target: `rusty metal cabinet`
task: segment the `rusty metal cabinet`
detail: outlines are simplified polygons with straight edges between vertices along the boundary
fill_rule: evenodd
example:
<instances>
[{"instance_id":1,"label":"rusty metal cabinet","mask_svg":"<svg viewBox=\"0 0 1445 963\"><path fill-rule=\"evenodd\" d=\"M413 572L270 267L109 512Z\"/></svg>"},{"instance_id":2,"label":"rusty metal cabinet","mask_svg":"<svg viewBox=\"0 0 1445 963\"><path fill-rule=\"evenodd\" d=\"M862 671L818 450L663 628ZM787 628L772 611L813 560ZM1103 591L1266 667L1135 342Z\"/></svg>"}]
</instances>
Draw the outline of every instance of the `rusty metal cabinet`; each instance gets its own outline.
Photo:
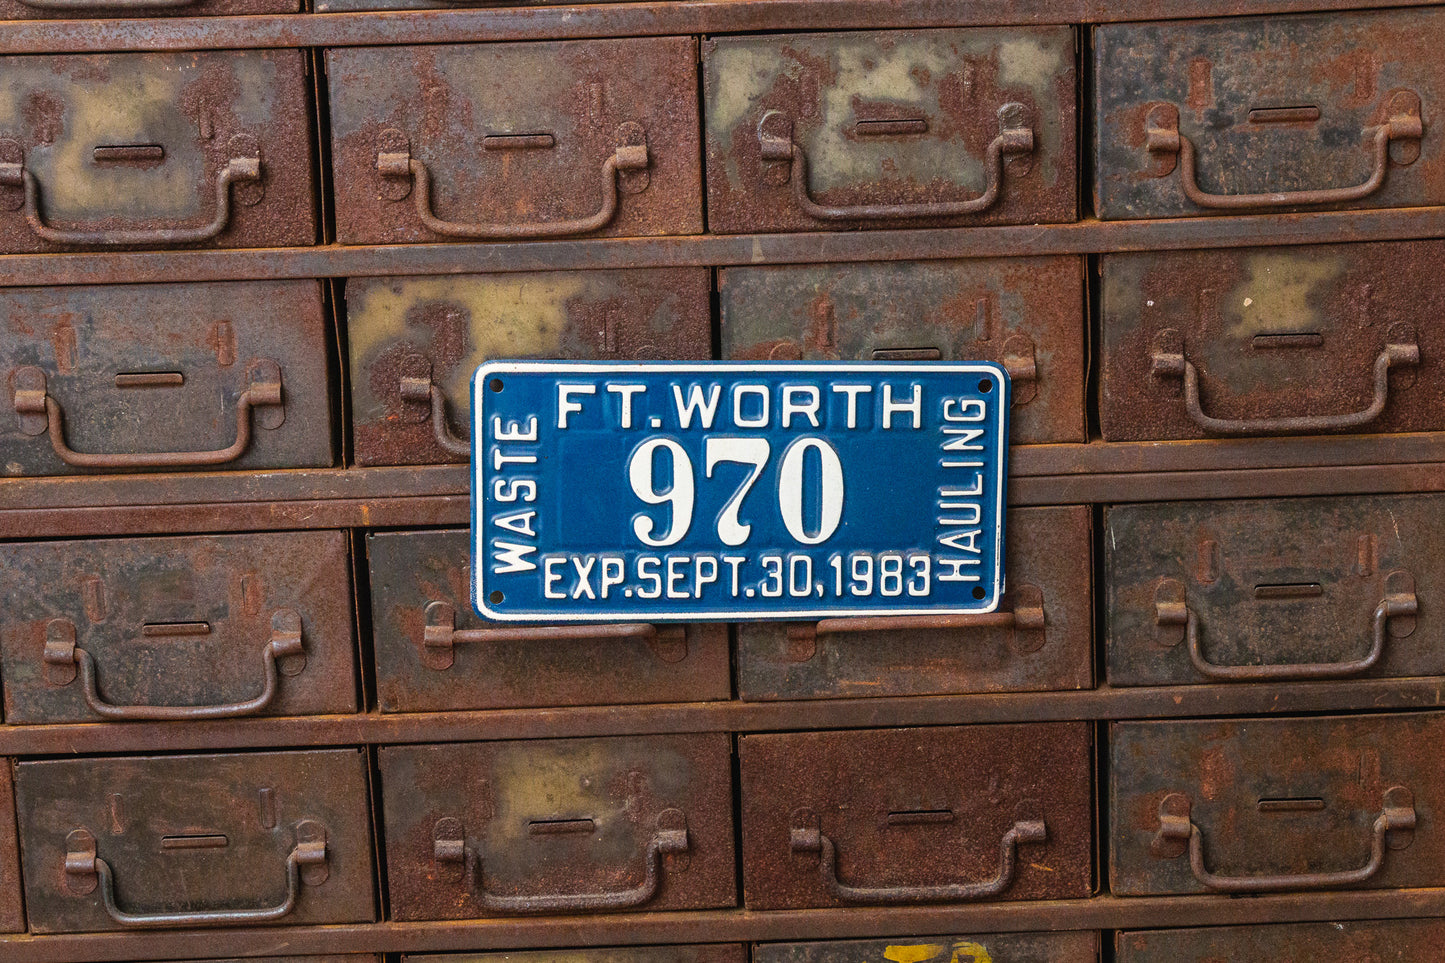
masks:
<instances>
[{"instance_id":1,"label":"rusty metal cabinet","mask_svg":"<svg viewBox=\"0 0 1445 963\"><path fill-rule=\"evenodd\" d=\"M696 41L688 36L544 43L443 45L406 48L345 48L326 51L338 238L343 244L540 238L567 236L626 236L692 234L703 230L696 86Z\"/></svg>"},{"instance_id":2,"label":"rusty metal cabinet","mask_svg":"<svg viewBox=\"0 0 1445 963\"><path fill-rule=\"evenodd\" d=\"M201 52L0 57L0 231L0 253L187 245L246 247L313 244L316 239L314 187L305 56L299 49Z\"/></svg>"},{"instance_id":3,"label":"rusty metal cabinet","mask_svg":"<svg viewBox=\"0 0 1445 963\"><path fill-rule=\"evenodd\" d=\"M1094 963L1098 958L1098 936L1091 932L1066 932L1062 933L1022 933L903 937L886 940L842 940L796 943L767 943L754 945L752 957L754 963L967 963L985 963L989 961L1016 963Z\"/></svg>"},{"instance_id":4,"label":"rusty metal cabinet","mask_svg":"<svg viewBox=\"0 0 1445 963\"><path fill-rule=\"evenodd\" d=\"M248 925L341 923L374 920L376 911L365 755L357 749L211 755L23 761L15 769L27 911L33 933Z\"/></svg>"},{"instance_id":5,"label":"rusty metal cabinet","mask_svg":"<svg viewBox=\"0 0 1445 963\"><path fill-rule=\"evenodd\" d=\"M1109 683L1119 686L1445 675L1445 648L1432 611L1433 588L1445 579L1439 547L1445 537L1445 495L1409 495L1173 503L1110 507L1106 516L1106 658Z\"/></svg>"},{"instance_id":6,"label":"rusty metal cabinet","mask_svg":"<svg viewBox=\"0 0 1445 963\"><path fill-rule=\"evenodd\" d=\"M392 915L399 920L474 918L525 914L694 909L735 905L731 747L725 733L384 747L379 752L385 822L388 886Z\"/></svg>"},{"instance_id":7,"label":"rusty metal cabinet","mask_svg":"<svg viewBox=\"0 0 1445 963\"><path fill-rule=\"evenodd\" d=\"M1396 920L1305 923L1284 925L1238 926L1121 932L1116 937L1116 959L1121 963L1212 963L1217 960L1267 959L1273 963L1312 963L1326 959L1347 960L1357 963L1395 963L1399 961L1430 959L1445 942L1445 920Z\"/></svg>"},{"instance_id":8,"label":"rusty metal cabinet","mask_svg":"<svg viewBox=\"0 0 1445 963\"><path fill-rule=\"evenodd\" d=\"M1074 30L1065 27L887 31L721 37L708 40L703 51L709 228L724 233L1073 221L1076 216L1076 76Z\"/></svg>"},{"instance_id":9,"label":"rusty metal cabinet","mask_svg":"<svg viewBox=\"0 0 1445 963\"><path fill-rule=\"evenodd\" d=\"M21 883L12 778L11 761L0 757L0 932L19 932L24 930L24 917L21 902Z\"/></svg>"},{"instance_id":10,"label":"rusty metal cabinet","mask_svg":"<svg viewBox=\"0 0 1445 963\"><path fill-rule=\"evenodd\" d=\"M738 692L743 699L758 700L861 696L876 697L938 693L1084 689L1092 684L1092 592L1089 566L1080 563L1091 558L1091 519L1086 506L1012 508L1005 527L1008 588L998 612L971 618L847 619L786 623L739 623L736 628Z\"/></svg>"},{"instance_id":11,"label":"rusty metal cabinet","mask_svg":"<svg viewBox=\"0 0 1445 963\"><path fill-rule=\"evenodd\" d=\"M1279 435L1330 432L1413 432L1445 429L1445 333L1427 320L1445 311L1445 280L1437 266L1445 257L1445 242L1434 240L1104 255L1101 260L1102 355L1100 417L1104 438L1119 441Z\"/></svg>"},{"instance_id":12,"label":"rusty metal cabinet","mask_svg":"<svg viewBox=\"0 0 1445 963\"><path fill-rule=\"evenodd\" d=\"M1428 121L1445 97L1445 67L1438 54L1445 41L1445 10L1422 9L1111 25L1095 28L1096 202L1100 218L1141 218L1297 210L1302 207L1406 207L1445 203L1445 138Z\"/></svg>"},{"instance_id":13,"label":"rusty metal cabinet","mask_svg":"<svg viewBox=\"0 0 1445 963\"><path fill-rule=\"evenodd\" d=\"M1004 365L1011 379L1010 441L1013 445L1086 441L1084 390L1086 353L1082 262L1074 257L1055 257L733 268L720 270L718 282L722 356L732 360L990 360Z\"/></svg>"},{"instance_id":14,"label":"rusty metal cabinet","mask_svg":"<svg viewBox=\"0 0 1445 963\"><path fill-rule=\"evenodd\" d=\"M711 356L710 299L711 280L707 269L673 269L557 272L440 277L351 279L346 288L352 417L358 465L418 464L468 460L471 442L463 435L470 416L469 382L473 371L484 361L500 358L540 358L578 360L705 360Z\"/></svg>"},{"instance_id":15,"label":"rusty metal cabinet","mask_svg":"<svg viewBox=\"0 0 1445 963\"><path fill-rule=\"evenodd\" d=\"M745 904L751 909L787 909L823 906L970 902L985 899L1053 899L1090 896L1094 889L1090 726L1081 722L743 735L739 741Z\"/></svg>"},{"instance_id":16,"label":"rusty metal cabinet","mask_svg":"<svg viewBox=\"0 0 1445 963\"><path fill-rule=\"evenodd\" d=\"M370 578L378 699L382 711L427 711L518 707L707 701L730 697L728 630L724 624L638 625L619 637L614 626L514 626L483 622L473 611L470 602L469 531L465 529L371 533L366 541Z\"/></svg>"},{"instance_id":17,"label":"rusty metal cabinet","mask_svg":"<svg viewBox=\"0 0 1445 963\"><path fill-rule=\"evenodd\" d=\"M328 324L317 281L250 281L203 284L154 284L0 289L0 368L4 397L0 404L0 475L47 475L91 472L329 466L332 462Z\"/></svg>"},{"instance_id":18,"label":"rusty metal cabinet","mask_svg":"<svg viewBox=\"0 0 1445 963\"><path fill-rule=\"evenodd\" d=\"M66 722L205 719L349 712L357 708L349 543L345 533L329 531L0 544L0 655L7 722L14 724Z\"/></svg>"},{"instance_id":19,"label":"rusty metal cabinet","mask_svg":"<svg viewBox=\"0 0 1445 963\"><path fill-rule=\"evenodd\" d=\"M1439 747L1445 735L1445 714L1427 713L1217 721L1119 722L1110 727L1110 886L1116 896L1177 893L1253 893L1327 889L1438 886L1445 880L1445 836L1433 820L1445 794L1445 771L1439 766Z\"/></svg>"}]
</instances>

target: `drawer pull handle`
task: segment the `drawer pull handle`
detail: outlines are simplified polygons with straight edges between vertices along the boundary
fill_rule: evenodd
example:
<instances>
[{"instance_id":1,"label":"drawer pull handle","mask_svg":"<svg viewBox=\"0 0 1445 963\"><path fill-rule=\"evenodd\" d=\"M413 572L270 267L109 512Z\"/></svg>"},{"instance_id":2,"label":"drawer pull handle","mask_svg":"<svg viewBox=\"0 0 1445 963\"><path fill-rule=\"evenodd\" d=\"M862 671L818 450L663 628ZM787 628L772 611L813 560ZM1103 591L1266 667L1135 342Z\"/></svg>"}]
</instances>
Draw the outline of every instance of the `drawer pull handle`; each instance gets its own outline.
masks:
<instances>
[{"instance_id":1,"label":"drawer pull handle","mask_svg":"<svg viewBox=\"0 0 1445 963\"><path fill-rule=\"evenodd\" d=\"M253 412L263 428L277 428L284 418L284 401L280 366L272 360L254 360L247 372L248 384L237 399L235 439L225 448L201 451L122 453L100 453L78 452L70 448L65 436L64 413L58 402L47 392L45 371L31 365L16 370L14 378L13 405L22 422L22 432L33 435L46 431L55 454L66 464L75 467L116 469L160 467L186 467L216 465L234 461L244 455L251 443Z\"/></svg>"},{"instance_id":2,"label":"drawer pull handle","mask_svg":"<svg viewBox=\"0 0 1445 963\"><path fill-rule=\"evenodd\" d=\"M501 896L488 891L483 884L483 859L467 843L459 820L448 818L438 821L433 855L438 863L461 864L464 876L470 869L476 873L470 885L484 908L490 911L515 914L614 910L635 907L646 903L656 896L661 882L663 855L684 855L691 849L685 816L680 810L666 809L659 813L655 832L646 847L644 879L637 886L613 892Z\"/></svg>"},{"instance_id":3,"label":"drawer pull handle","mask_svg":"<svg viewBox=\"0 0 1445 963\"><path fill-rule=\"evenodd\" d=\"M1372 823L1371 854L1366 864L1355 869L1332 872L1250 876L1220 876L1205 867L1203 832L1191 821L1191 800L1181 794L1167 795L1160 805L1160 826L1156 834L1155 852L1165 858L1177 858L1186 844L1192 874L1200 884L1215 892L1250 893L1333 888L1360 884L1376 876L1384 866L1386 850L1390 843L1389 833L1413 833L1417 822L1412 795L1408 789L1396 786L1385 791L1381 812Z\"/></svg>"},{"instance_id":4,"label":"drawer pull handle","mask_svg":"<svg viewBox=\"0 0 1445 963\"><path fill-rule=\"evenodd\" d=\"M417 402L430 405L430 420L435 442L445 453L462 458L470 458L471 446L469 441L453 434L447 419L445 394L432 382L430 361L421 356L412 356L417 360L412 363L420 370L424 366L425 374L403 374L400 378L399 395L404 402Z\"/></svg>"},{"instance_id":5,"label":"drawer pull handle","mask_svg":"<svg viewBox=\"0 0 1445 963\"><path fill-rule=\"evenodd\" d=\"M1392 99L1390 116L1385 123L1365 129L1366 146L1373 159L1372 171L1364 182L1346 187L1250 194L1214 194L1201 189L1196 178L1196 153L1192 142L1179 130L1177 109L1171 105L1156 105L1150 112L1146 121L1145 149L1151 154L1177 158L1180 171L1180 185L1187 198L1197 206L1210 209L1254 209L1343 203L1362 199L1376 192L1384 185L1390 160L1389 149L1392 141L1419 141L1423 135L1419 97L1410 92L1401 90Z\"/></svg>"},{"instance_id":6,"label":"drawer pull handle","mask_svg":"<svg viewBox=\"0 0 1445 963\"><path fill-rule=\"evenodd\" d=\"M99 692L94 657L86 650L77 646L74 624L61 618L47 622L44 659L51 681L65 686L79 675L86 704L93 713L105 719L136 721L193 720L233 718L254 715L263 711L275 700L279 686L278 659L294 657L285 674L294 676L305 669L305 649L300 615L295 610L283 609L273 613L271 637L262 651L264 678L262 690L256 697L244 701L217 705L177 706L117 705L107 702Z\"/></svg>"},{"instance_id":7,"label":"drawer pull handle","mask_svg":"<svg viewBox=\"0 0 1445 963\"><path fill-rule=\"evenodd\" d=\"M1164 329L1157 335L1151 361L1151 373L1156 378L1183 377L1185 408L1192 421L1204 430L1220 434L1244 435L1308 433L1364 426L1374 421L1383 413L1388 401L1390 368L1399 366L1420 364L1420 350L1411 333L1408 337L1387 343L1375 360L1373 399L1367 407L1358 411L1327 415L1305 415L1256 419L1227 419L1210 416L1202 410L1197 369L1184 353L1182 338L1176 329Z\"/></svg>"},{"instance_id":8,"label":"drawer pull handle","mask_svg":"<svg viewBox=\"0 0 1445 963\"><path fill-rule=\"evenodd\" d=\"M302 885L321 885L329 876L326 830L310 819L296 825L296 842L286 859L287 895L279 905L252 909L230 910L205 910L193 912L131 913L118 906L115 895L113 870L106 860L97 855L95 837L84 829L73 831L66 840L65 874L71 892L82 895L99 889L103 906L108 916L119 925L135 928L158 928L258 923L278 920L293 912L298 902Z\"/></svg>"},{"instance_id":9,"label":"drawer pull handle","mask_svg":"<svg viewBox=\"0 0 1445 963\"><path fill-rule=\"evenodd\" d=\"M453 666L455 645L467 643L585 641L616 639L638 639L649 643L666 663L678 662L687 655L686 628L681 625L657 625L646 623L621 623L589 625L543 626L504 626L464 629L455 628L455 607L449 602L433 601L426 606L422 650L424 663L432 669L445 670Z\"/></svg>"},{"instance_id":10,"label":"drawer pull handle","mask_svg":"<svg viewBox=\"0 0 1445 963\"><path fill-rule=\"evenodd\" d=\"M848 206L826 206L815 202L808 185L808 161L804 148L793 140L793 123L782 111L770 110L763 114L758 123L758 136L762 160L766 162L790 162L789 175L795 202L808 216L821 221L896 220L955 217L984 211L997 202L1001 192L1005 156L1031 154L1035 148L1034 133L1024 120L1023 105L1010 103L999 109L1000 132L989 144L985 160L988 182L983 192L975 197L961 201L943 201L914 204L867 204Z\"/></svg>"},{"instance_id":11,"label":"drawer pull handle","mask_svg":"<svg viewBox=\"0 0 1445 963\"><path fill-rule=\"evenodd\" d=\"M790 834L791 853L819 853L819 873L825 887L832 896L842 902L874 904L897 904L972 901L1000 895L1014 883L1017 867L1017 847L1022 844L1042 844L1048 839L1044 820L1017 820L1001 839L999 871L993 878L986 881L928 886L900 886L866 887L847 884L838 879L835 843L820 830L815 820L808 819L806 825L793 825Z\"/></svg>"},{"instance_id":12,"label":"drawer pull handle","mask_svg":"<svg viewBox=\"0 0 1445 963\"><path fill-rule=\"evenodd\" d=\"M82 245L168 245L192 243L209 240L219 236L228 226L231 216L231 185L262 181L262 162L259 156L235 156L216 174L215 214L209 224L191 228L180 227L124 230L69 230L52 227L45 222L39 183L34 174L20 162L0 163L0 186L23 186L25 217L33 232L44 240L59 244Z\"/></svg>"},{"instance_id":13,"label":"drawer pull handle","mask_svg":"<svg viewBox=\"0 0 1445 963\"><path fill-rule=\"evenodd\" d=\"M1182 585L1173 580L1165 580L1156 591L1156 624L1160 626L1184 626L1186 647L1191 661L1197 671L1207 678L1229 681L1273 681L1341 678L1360 674L1374 667L1383 655L1387 632L1387 620L1393 617L1415 616L1418 612L1418 600L1413 591L1391 592L1380 601L1373 613L1372 647L1365 656L1354 660L1326 663L1245 665L1223 665L1211 662L1201 650L1197 614L1185 601Z\"/></svg>"},{"instance_id":14,"label":"drawer pull handle","mask_svg":"<svg viewBox=\"0 0 1445 963\"><path fill-rule=\"evenodd\" d=\"M646 171L651 159L644 143L618 145L602 164L602 199L600 208L593 214L585 217L549 222L527 222L515 224L454 222L439 219L432 210L430 173L424 162L412 156L409 149L378 151L377 170L383 178L410 182L416 213L427 229L441 236L475 239L513 239L559 237L595 232L605 227L615 218L619 204L618 177L624 173Z\"/></svg>"}]
</instances>

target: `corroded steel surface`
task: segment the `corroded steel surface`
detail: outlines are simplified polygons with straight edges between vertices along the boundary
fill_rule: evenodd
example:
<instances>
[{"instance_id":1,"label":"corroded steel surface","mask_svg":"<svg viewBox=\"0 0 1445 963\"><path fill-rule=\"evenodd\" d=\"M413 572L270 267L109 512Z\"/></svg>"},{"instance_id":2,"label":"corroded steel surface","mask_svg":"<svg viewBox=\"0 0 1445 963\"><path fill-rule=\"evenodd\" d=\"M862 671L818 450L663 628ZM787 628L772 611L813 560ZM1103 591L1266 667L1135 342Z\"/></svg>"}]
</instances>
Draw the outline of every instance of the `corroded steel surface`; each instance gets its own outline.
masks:
<instances>
[{"instance_id":1,"label":"corroded steel surface","mask_svg":"<svg viewBox=\"0 0 1445 963\"><path fill-rule=\"evenodd\" d=\"M24 930L24 918L21 903L21 883L12 780L11 762L0 757L0 932L18 932Z\"/></svg>"},{"instance_id":2,"label":"corroded steel surface","mask_svg":"<svg viewBox=\"0 0 1445 963\"><path fill-rule=\"evenodd\" d=\"M1400 242L1108 255L1102 257L1100 417L1103 435L1108 440L1164 440L1226 436L1273 436L1326 431L1409 432L1445 429L1445 332L1428 320L1445 312L1445 277L1436 267L1445 257L1445 241Z\"/></svg>"},{"instance_id":3,"label":"corroded steel surface","mask_svg":"<svg viewBox=\"0 0 1445 963\"><path fill-rule=\"evenodd\" d=\"M6 82L0 92L0 251L41 252L90 247L153 247L184 242L231 248L312 244L315 240L312 158L305 56L300 50L85 55L0 58ZM223 171L236 177L227 191ZM43 240L49 231L61 232L58 240Z\"/></svg>"},{"instance_id":4,"label":"corroded steel surface","mask_svg":"<svg viewBox=\"0 0 1445 963\"><path fill-rule=\"evenodd\" d=\"M1324 198L1315 191L1354 187L1359 199L1333 202L1335 206L1396 207L1432 205L1445 201L1445 136L1431 124L1445 101L1445 67L1438 54L1445 41L1445 11L1434 9L1106 26L1094 29L1097 132L1096 205L1102 218L1121 218L1294 210ZM1185 191L1194 180L1205 197L1193 200ZM1242 205L1231 195L1267 195ZM1378 135L1388 129L1391 135L1382 147Z\"/></svg>"},{"instance_id":5,"label":"corroded steel surface","mask_svg":"<svg viewBox=\"0 0 1445 963\"><path fill-rule=\"evenodd\" d=\"M288 887L289 865L303 839L311 842L311 854L290 884L299 892L290 911L276 919L277 923L308 924L372 921L375 917L368 779L363 751L342 749L306 752L26 761L16 767L16 787L30 928L41 933L153 928L144 922L120 923L103 903L109 887L113 887L115 912L136 914L237 912L282 905ZM94 873L88 860L79 859L86 834L108 872Z\"/></svg>"},{"instance_id":6,"label":"corroded steel surface","mask_svg":"<svg viewBox=\"0 0 1445 963\"><path fill-rule=\"evenodd\" d=\"M736 944L688 945L569 949L506 953L429 955L409 954L402 957L402 963L743 963L747 958L747 947Z\"/></svg>"},{"instance_id":7,"label":"corroded steel surface","mask_svg":"<svg viewBox=\"0 0 1445 963\"><path fill-rule=\"evenodd\" d=\"M903 629L839 633L816 632L804 638L791 623L741 623L736 627L738 694L748 700L860 696L875 697L962 692L1003 692L1045 689L1084 689L1092 684L1091 522L1087 506L1011 510L1005 528L1008 589L1000 610L1017 612L1015 626L950 629ZM1022 615L1041 604L1042 625L1030 626Z\"/></svg>"},{"instance_id":8,"label":"corroded steel surface","mask_svg":"<svg viewBox=\"0 0 1445 963\"><path fill-rule=\"evenodd\" d=\"M97 721L110 706L127 707L121 716L140 717L161 707L190 707L201 717L206 709L254 701L268 687L275 695L251 709L222 715L288 715L348 712L357 709L349 548L344 532L306 532L0 544L0 662L5 684L5 718L10 724ZM299 631L299 651L276 644L277 613L294 613ZM62 631L85 656L51 652Z\"/></svg>"},{"instance_id":9,"label":"corroded steel surface","mask_svg":"<svg viewBox=\"0 0 1445 963\"><path fill-rule=\"evenodd\" d=\"M1075 47L1072 27L1047 27L724 37L707 41L703 51L710 230L725 233L1072 221L1076 217ZM948 214L973 201L976 212Z\"/></svg>"},{"instance_id":10,"label":"corroded steel surface","mask_svg":"<svg viewBox=\"0 0 1445 963\"><path fill-rule=\"evenodd\" d=\"M577 235L632 236L700 233L702 218L694 38L684 37L549 43L331 49L327 51L338 240L348 244Z\"/></svg>"},{"instance_id":11,"label":"corroded steel surface","mask_svg":"<svg viewBox=\"0 0 1445 963\"><path fill-rule=\"evenodd\" d=\"M1339 960L1354 963L1401 963L1432 958L1445 943L1445 920L1383 920L1306 923L1290 925L1244 926L1122 932L1115 935L1115 958L1121 963L1217 963L1224 960L1267 960L1271 963L1315 963L1322 960Z\"/></svg>"},{"instance_id":12,"label":"corroded steel surface","mask_svg":"<svg viewBox=\"0 0 1445 963\"><path fill-rule=\"evenodd\" d=\"M358 465L396 465L467 460L471 375L481 362L499 358L540 358L578 360L704 360L711 357L710 276L706 270L687 268L627 271L589 271L442 277L350 279L346 287L352 421ZM431 400L422 392L408 391L407 379L429 383L444 394L445 433L452 451L440 446Z\"/></svg>"},{"instance_id":13,"label":"corroded steel surface","mask_svg":"<svg viewBox=\"0 0 1445 963\"><path fill-rule=\"evenodd\" d=\"M256 281L235 283L13 288L0 290L0 475L56 475L94 470L67 463L76 451L85 456L135 455L158 463L174 451L197 463L225 468L320 467L332 464L328 343L331 327L324 315L319 284L306 281ZM279 396L244 410L242 404L257 382L279 382ZM208 463L199 455L233 446L248 431L247 443L232 456ZM52 418L45 408L51 401L60 418Z\"/></svg>"},{"instance_id":14,"label":"corroded steel surface","mask_svg":"<svg viewBox=\"0 0 1445 963\"><path fill-rule=\"evenodd\" d=\"M398 920L470 918L540 912L569 913L621 910L668 910L735 906L730 738L724 734L687 735L389 747L378 750L384 802L388 887L392 916Z\"/></svg>"},{"instance_id":15,"label":"corroded steel surface","mask_svg":"<svg viewBox=\"0 0 1445 963\"><path fill-rule=\"evenodd\" d=\"M1111 685L1194 684L1223 681L1290 681L1309 678L1408 677L1445 674L1445 651L1433 604L1445 579L1439 547L1445 537L1445 502L1439 495L1408 495L1174 503L1109 507L1105 524L1105 599L1107 675Z\"/></svg>"},{"instance_id":16,"label":"corroded steel surface","mask_svg":"<svg viewBox=\"0 0 1445 963\"><path fill-rule=\"evenodd\" d=\"M296 13L301 7L300 0L0 0L0 20L122 18L147 18L225 16Z\"/></svg>"},{"instance_id":17,"label":"corroded steel surface","mask_svg":"<svg viewBox=\"0 0 1445 963\"><path fill-rule=\"evenodd\" d=\"M750 910L889 903L959 902L994 897L1010 900L1079 897L1093 893L1092 743L1089 725L1081 723L1030 724L747 735L739 738L745 900ZM998 892L985 895L955 895L949 890L979 887L993 882ZM850 887L874 891L852 895Z\"/></svg>"},{"instance_id":18,"label":"corroded steel surface","mask_svg":"<svg viewBox=\"0 0 1445 963\"><path fill-rule=\"evenodd\" d=\"M1010 933L1006 934L926 935L879 940L840 940L804 943L766 943L756 945L753 950L754 963L993 963L1094 963L1098 955L1098 937L1092 933Z\"/></svg>"},{"instance_id":19,"label":"corroded steel surface","mask_svg":"<svg viewBox=\"0 0 1445 963\"><path fill-rule=\"evenodd\" d=\"M988 360L1004 364L1012 378L1013 406L1010 412L1010 439L1013 444L1085 442L1084 385L1086 355L1082 263L1074 257L725 268L718 279L722 357L733 360Z\"/></svg>"},{"instance_id":20,"label":"corroded steel surface","mask_svg":"<svg viewBox=\"0 0 1445 963\"><path fill-rule=\"evenodd\" d=\"M482 621L472 610L468 531L464 529L370 533L366 540L370 581L378 703L382 711L400 712L519 707L688 702L726 699L731 695L727 625L705 624L672 627L656 638L500 638L508 627ZM451 625L460 630L494 628L500 637L460 640L444 652L428 653L427 625ZM452 617L448 622L435 603L450 605Z\"/></svg>"},{"instance_id":21,"label":"corroded steel surface","mask_svg":"<svg viewBox=\"0 0 1445 963\"><path fill-rule=\"evenodd\" d=\"M1116 895L1217 892L1275 892L1313 889L1439 886L1445 879L1445 839L1435 821L1445 790L1445 774L1439 766L1439 747L1445 735L1445 714L1420 714L1249 720L1115 723L1110 730L1110 890Z\"/></svg>"}]
</instances>

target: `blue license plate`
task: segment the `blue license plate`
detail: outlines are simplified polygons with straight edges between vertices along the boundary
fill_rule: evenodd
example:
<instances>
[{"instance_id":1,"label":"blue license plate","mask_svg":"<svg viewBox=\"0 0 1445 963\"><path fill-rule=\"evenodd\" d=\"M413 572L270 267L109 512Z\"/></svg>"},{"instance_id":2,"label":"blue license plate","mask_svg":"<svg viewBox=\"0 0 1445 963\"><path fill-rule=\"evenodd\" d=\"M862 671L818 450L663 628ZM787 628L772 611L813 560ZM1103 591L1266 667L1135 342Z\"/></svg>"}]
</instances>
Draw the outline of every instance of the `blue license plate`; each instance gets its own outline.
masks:
<instances>
[{"instance_id":1,"label":"blue license plate","mask_svg":"<svg viewBox=\"0 0 1445 963\"><path fill-rule=\"evenodd\" d=\"M1003 586L1003 534L1009 381L1002 367L991 363L798 363L794 364L494 362L481 366L472 383L474 605L483 617L506 621L699 621L986 613L996 609Z\"/></svg>"}]
</instances>

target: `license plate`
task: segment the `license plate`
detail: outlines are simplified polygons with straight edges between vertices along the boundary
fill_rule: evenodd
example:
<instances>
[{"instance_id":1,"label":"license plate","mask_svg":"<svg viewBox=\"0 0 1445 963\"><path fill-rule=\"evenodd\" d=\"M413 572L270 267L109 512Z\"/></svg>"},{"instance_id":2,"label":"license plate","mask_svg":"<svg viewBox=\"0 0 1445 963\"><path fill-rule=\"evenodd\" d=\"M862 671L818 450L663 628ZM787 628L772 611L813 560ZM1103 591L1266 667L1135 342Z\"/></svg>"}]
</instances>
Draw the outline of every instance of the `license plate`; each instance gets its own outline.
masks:
<instances>
[{"instance_id":1,"label":"license plate","mask_svg":"<svg viewBox=\"0 0 1445 963\"><path fill-rule=\"evenodd\" d=\"M483 617L506 621L762 620L993 612L1003 589L1003 533L1009 381L1002 367L989 363L796 364L492 362L479 367L472 384L474 605Z\"/></svg>"}]
</instances>

